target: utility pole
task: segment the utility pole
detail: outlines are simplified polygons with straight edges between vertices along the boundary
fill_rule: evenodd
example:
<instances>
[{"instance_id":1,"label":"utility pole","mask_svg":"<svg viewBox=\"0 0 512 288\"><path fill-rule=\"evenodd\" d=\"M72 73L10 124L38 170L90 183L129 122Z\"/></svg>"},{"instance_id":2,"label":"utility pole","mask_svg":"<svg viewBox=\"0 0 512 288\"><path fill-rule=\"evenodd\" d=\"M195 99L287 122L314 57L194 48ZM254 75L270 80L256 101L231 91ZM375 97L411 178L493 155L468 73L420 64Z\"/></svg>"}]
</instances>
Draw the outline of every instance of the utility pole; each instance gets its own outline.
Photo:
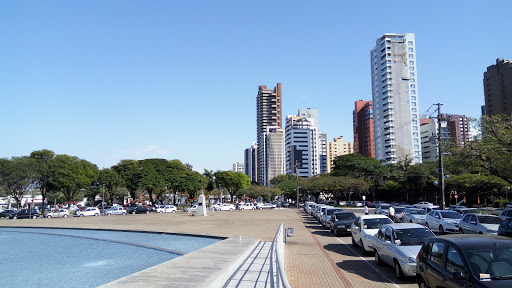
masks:
<instances>
[{"instance_id":1,"label":"utility pole","mask_svg":"<svg viewBox=\"0 0 512 288\"><path fill-rule=\"evenodd\" d=\"M438 152L439 166L438 171L439 177L439 181L441 197L441 202L440 209L443 210L445 209L445 191L444 174L443 157L441 143L442 145L441 128L442 130L441 123L442 120L441 115L441 109L440 109L442 104L438 103L437 104L433 104L438 106L438 118L437 116L438 122Z\"/></svg>"},{"instance_id":2,"label":"utility pole","mask_svg":"<svg viewBox=\"0 0 512 288\"><path fill-rule=\"evenodd\" d=\"M297 209L299 209L299 193L298 176L298 170L297 172L298 167L297 167L299 162L297 159L295 162L295 166L296 182L296 195L297 199L296 206L297 204Z\"/></svg>"}]
</instances>

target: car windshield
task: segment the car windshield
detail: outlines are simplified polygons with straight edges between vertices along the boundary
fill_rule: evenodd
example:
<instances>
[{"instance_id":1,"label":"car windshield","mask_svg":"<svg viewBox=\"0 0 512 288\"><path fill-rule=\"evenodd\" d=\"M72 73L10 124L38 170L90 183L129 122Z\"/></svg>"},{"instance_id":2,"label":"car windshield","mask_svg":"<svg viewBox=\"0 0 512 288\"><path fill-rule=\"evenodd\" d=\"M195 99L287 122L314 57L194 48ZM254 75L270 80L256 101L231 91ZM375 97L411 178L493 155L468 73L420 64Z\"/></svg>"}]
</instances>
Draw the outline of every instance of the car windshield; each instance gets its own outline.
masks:
<instances>
[{"instance_id":1,"label":"car windshield","mask_svg":"<svg viewBox=\"0 0 512 288\"><path fill-rule=\"evenodd\" d=\"M462 215L460 213L453 211L442 211L441 214L442 218L454 219L458 219L462 218Z\"/></svg>"},{"instance_id":2,"label":"car windshield","mask_svg":"<svg viewBox=\"0 0 512 288\"><path fill-rule=\"evenodd\" d=\"M403 246L404 245L422 245L425 239L430 238L435 236L429 229L425 228L413 228L409 229L397 229L393 230L393 237L395 241L395 244Z\"/></svg>"},{"instance_id":3,"label":"car windshield","mask_svg":"<svg viewBox=\"0 0 512 288\"><path fill-rule=\"evenodd\" d=\"M395 209L395 213L399 213L403 211L405 208L401 207L395 207L397 208L393 208Z\"/></svg>"},{"instance_id":4,"label":"car windshield","mask_svg":"<svg viewBox=\"0 0 512 288\"><path fill-rule=\"evenodd\" d=\"M381 204L380 209L389 209L390 205L382 205Z\"/></svg>"},{"instance_id":5,"label":"car windshield","mask_svg":"<svg viewBox=\"0 0 512 288\"><path fill-rule=\"evenodd\" d=\"M394 223L388 218L372 218L368 219L363 219L363 229L379 229L382 225L387 224Z\"/></svg>"},{"instance_id":6,"label":"car windshield","mask_svg":"<svg viewBox=\"0 0 512 288\"><path fill-rule=\"evenodd\" d=\"M351 220L356 218L355 214L351 213L343 213L341 214L335 214L335 219L339 221L340 220Z\"/></svg>"},{"instance_id":7,"label":"car windshield","mask_svg":"<svg viewBox=\"0 0 512 288\"><path fill-rule=\"evenodd\" d=\"M422 209L411 209L410 212L410 214L419 215L425 215L426 213L426 211Z\"/></svg>"},{"instance_id":8,"label":"car windshield","mask_svg":"<svg viewBox=\"0 0 512 288\"><path fill-rule=\"evenodd\" d=\"M483 274L490 274L490 278L494 280L507 279L512 279L512 248L510 245L502 246L489 248L467 249L464 250L469 261L473 274L477 279L481 278Z\"/></svg>"},{"instance_id":9,"label":"car windshield","mask_svg":"<svg viewBox=\"0 0 512 288\"><path fill-rule=\"evenodd\" d=\"M480 223L483 224L501 224L502 221L501 218L500 218L496 216L480 215L478 216L477 216Z\"/></svg>"},{"instance_id":10,"label":"car windshield","mask_svg":"<svg viewBox=\"0 0 512 288\"><path fill-rule=\"evenodd\" d=\"M461 210L463 214L467 214L472 213L477 214L480 212L476 209L463 209Z\"/></svg>"},{"instance_id":11,"label":"car windshield","mask_svg":"<svg viewBox=\"0 0 512 288\"><path fill-rule=\"evenodd\" d=\"M331 215L335 212L342 210L340 209L328 209L330 210L326 210L326 215Z\"/></svg>"}]
</instances>

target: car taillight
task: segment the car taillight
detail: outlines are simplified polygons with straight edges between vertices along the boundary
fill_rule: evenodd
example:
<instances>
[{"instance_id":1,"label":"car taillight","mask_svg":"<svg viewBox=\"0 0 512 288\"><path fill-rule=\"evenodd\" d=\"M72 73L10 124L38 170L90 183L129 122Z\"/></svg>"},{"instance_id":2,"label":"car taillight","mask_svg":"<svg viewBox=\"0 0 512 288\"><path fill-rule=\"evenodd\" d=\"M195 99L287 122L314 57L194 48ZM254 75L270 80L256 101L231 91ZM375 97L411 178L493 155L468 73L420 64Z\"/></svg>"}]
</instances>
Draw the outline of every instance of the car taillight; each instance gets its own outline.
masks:
<instances>
[{"instance_id":1,"label":"car taillight","mask_svg":"<svg viewBox=\"0 0 512 288\"><path fill-rule=\"evenodd\" d=\"M421 253L421 248L416 257L416 262L418 262L420 253Z\"/></svg>"}]
</instances>

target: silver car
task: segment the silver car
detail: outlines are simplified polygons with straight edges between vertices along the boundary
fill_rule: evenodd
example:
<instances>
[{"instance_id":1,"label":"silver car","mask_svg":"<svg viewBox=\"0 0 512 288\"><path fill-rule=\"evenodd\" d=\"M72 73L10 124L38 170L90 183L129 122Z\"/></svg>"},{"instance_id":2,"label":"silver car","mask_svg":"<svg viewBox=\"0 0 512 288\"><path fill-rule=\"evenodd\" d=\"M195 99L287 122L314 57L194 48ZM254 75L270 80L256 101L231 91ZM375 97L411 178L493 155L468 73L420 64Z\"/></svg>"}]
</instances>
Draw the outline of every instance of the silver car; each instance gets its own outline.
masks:
<instances>
[{"instance_id":1,"label":"silver car","mask_svg":"<svg viewBox=\"0 0 512 288\"><path fill-rule=\"evenodd\" d=\"M343 211L343 209L341 208L329 207L331 208L326 209L321 216L320 221L323 226L327 228L329 228L329 223L328 223L334 213Z\"/></svg>"},{"instance_id":2,"label":"silver car","mask_svg":"<svg viewBox=\"0 0 512 288\"><path fill-rule=\"evenodd\" d=\"M375 253L375 260L378 266L384 263L394 266L396 277L401 280L405 277L412 277L416 276L416 258L425 239L435 237L434 233L430 230L421 225L413 223L395 223L382 225L376 235L374 236L372 245Z\"/></svg>"},{"instance_id":3,"label":"silver car","mask_svg":"<svg viewBox=\"0 0 512 288\"><path fill-rule=\"evenodd\" d=\"M389 215L389 210L390 204L383 203L379 205L378 205L376 209L374 210L374 214Z\"/></svg>"},{"instance_id":4,"label":"silver car","mask_svg":"<svg viewBox=\"0 0 512 288\"><path fill-rule=\"evenodd\" d=\"M459 222L462 217L460 213L454 211L442 210L432 210L426 217L426 221L425 226L430 229L438 231L442 234L445 234L446 232L457 233L460 231L458 226Z\"/></svg>"},{"instance_id":5,"label":"silver car","mask_svg":"<svg viewBox=\"0 0 512 288\"><path fill-rule=\"evenodd\" d=\"M425 210L424 209L414 208L406 208L401 219L403 223L414 223L422 225L426 224L425 223L425 219L427 214Z\"/></svg>"},{"instance_id":6,"label":"silver car","mask_svg":"<svg viewBox=\"0 0 512 288\"><path fill-rule=\"evenodd\" d=\"M492 234L497 235L498 228L502 221L498 216L483 214L466 214L459 223L459 233L462 234L468 233L485 234Z\"/></svg>"}]
</instances>

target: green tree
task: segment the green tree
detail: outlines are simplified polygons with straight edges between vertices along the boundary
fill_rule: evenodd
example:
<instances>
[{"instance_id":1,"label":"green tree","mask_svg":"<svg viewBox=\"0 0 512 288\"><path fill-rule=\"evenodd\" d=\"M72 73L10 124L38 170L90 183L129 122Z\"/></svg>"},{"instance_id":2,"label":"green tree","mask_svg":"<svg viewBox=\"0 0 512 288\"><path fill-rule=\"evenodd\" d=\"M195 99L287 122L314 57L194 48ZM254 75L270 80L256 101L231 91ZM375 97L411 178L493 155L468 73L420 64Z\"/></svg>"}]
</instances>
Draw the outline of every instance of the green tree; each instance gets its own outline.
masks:
<instances>
[{"instance_id":1,"label":"green tree","mask_svg":"<svg viewBox=\"0 0 512 288\"><path fill-rule=\"evenodd\" d=\"M214 173L216 184L219 185L228 190L232 200L233 200L235 194L239 190L246 187L250 186L250 178L245 174L240 172L226 171L218 171Z\"/></svg>"},{"instance_id":2,"label":"green tree","mask_svg":"<svg viewBox=\"0 0 512 288\"><path fill-rule=\"evenodd\" d=\"M79 158L75 156L64 155L56 155L49 170L49 188L63 193L65 201L72 202L82 189L90 189L93 183L97 180L99 173L98 167L95 165L85 160Z\"/></svg>"},{"instance_id":3,"label":"green tree","mask_svg":"<svg viewBox=\"0 0 512 288\"><path fill-rule=\"evenodd\" d=\"M301 177L297 177L294 175L287 174L283 175L279 175L270 180L272 186L275 186L279 188L287 198L292 199L296 199L296 191L297 185L302 188L303 178ZM299 192L304 191L299 188ZM306 193L300 193L304 195Z\"/></svg>"},{"instance_id":4,"label":"green tree","mask_svg":"<svg viewBox=\"0 0 512 288\"><path fill-rule=\"evenodd\" d=\"M470 207L473 205L478 203L478 199L488 198L494 195L500 191L504 191L508 187L508 183L499 177L493 175L467 174L463 174L461 175L457 175L451 176L445 180L446 190L448 192L453 192L462 197L466 197L466 204Z\"/></svg>"},{"instance_id":5,"label":"green tree","mask_svg":"<svg viewBox=\"0 0 512 288\"><path fill-rule=\"evenodd\" d=\"M122 180L119 174L110 168L106 168L99 171L98 181L100 185L104 186L106 194L106 198L111 201L108 202L113 203L115 198L124 196L121 193L119 188L122 184Z\"/></svg>"},{"instance_id":6,"label":"green tree","mask_svg":"<svg viewBox=\"0 0 512 288\"><path fill-rule=\"evenodd\" d=\"M129 194L132 199L137 199L137 192L141 185L141 170L139 166L138 161L134 160L121 160L118 164L112 167L112 171L113 170L118 173L121 179L123 186L127 189Z\"/></svg>"},{"instance_id":7,"label":"green tree","mask_svg":"<svg viewBox=\"0 0 512 288\"><path fill-rule=\"evenodd\" d=\"M44 149L42 150L34 151L30 154L30 158L34 159L33 168L38 177L37 178L36 186L39 188L42 198L42 204L43 202L41 214L44 214L45 208L44 202L46 202L47 194L47 188L49 184L49 169L51 162L55 157L55 153L50 150Z\"/></svg>"},{"instance_id":8,"label":"green tree","mask_svg":"<svg viewBox=\"0 0 512 288\"><path fill-rule=\"evenodd\" d=\"M23 157L13 157L10 159L0 158L0 184L7 194L13 197L17 204L18 209L20 208L21 202L25 194L29 192L31 187L37 182L38 176L34 170L34 159L25 156Z\"/></svg>"},{"instance_id":9,"label":"green tree","mask_svg":"<svg viewBox=\"0 0 512 288\"><path fill-rule=\"evenodd\" d=\"M169 168L170 164L168 160L162 159L147 159L143 160L140 160L139 163L141 170L141 186L148 194L150 203L154 203L153 192L158 191L159 193L156 198L157 200L165 190L167 183L166 179L167 177L166 173L169 173Z\"/></svg>"}]
</instances>

